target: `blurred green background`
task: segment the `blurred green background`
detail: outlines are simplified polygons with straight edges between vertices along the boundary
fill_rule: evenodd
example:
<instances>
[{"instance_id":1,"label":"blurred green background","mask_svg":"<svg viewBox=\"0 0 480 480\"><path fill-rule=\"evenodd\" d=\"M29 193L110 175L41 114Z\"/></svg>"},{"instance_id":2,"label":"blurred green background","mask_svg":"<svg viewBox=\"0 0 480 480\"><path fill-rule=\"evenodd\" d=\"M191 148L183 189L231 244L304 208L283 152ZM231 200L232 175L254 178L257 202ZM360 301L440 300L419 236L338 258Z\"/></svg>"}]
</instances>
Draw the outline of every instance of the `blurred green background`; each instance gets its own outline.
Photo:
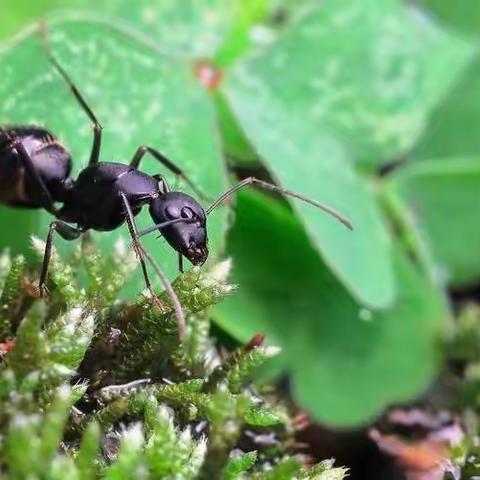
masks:
<instances>
[{"instance_id":1,"label":"blurred green background","mask_svg":"<svg viewBox=\"0 0 480 480\"><path fill-rule=\"evenodd\" d=\"M46 18L54 52L76 82L105 127L102 160L128 162L139 144L153 145L179 164L210 197L215 197L237 178L253 173L328 204L346 215L354 225L353 233L311 206L251 190L239 193L233 209L221 208L208 220L212 261L225 256L233 257L233 281L239 285L238 292L214 311L216 324L238 340L245 341L257 332L267 332L267 342L282 346L282 353L269 373L290 375L293 393L300 404L321 421L336 426L358 425L377 416L385 406L415 398L430 385L442 366L441 340L447 335L453 317L449 293L476 286L480 278L480 135L480 60L478 54L480 3L467 0L383 1L358 0L126 0L94 2L90 0L0 0L0 124L41 124L60 136L73 153L76 173L87 163L91 139L91 125L45 57L34 21ZM45 236L51 217L41 212L0 209L0 246L30 255L30 235ZM174 278L176 274L176 256L165 243L151 235L144 244ZM95 236L107 252L119 236L129 237L124 229ZM144 287L138 275L124 294L131 297ZM145 171L158 174L158 163L146 160ZM67 253L75 246L58 239L57 248ZM147 211L139 216L140 226L151 225ZM205 84L213 71L218 81Z\"/></svg>"}]
</instances>

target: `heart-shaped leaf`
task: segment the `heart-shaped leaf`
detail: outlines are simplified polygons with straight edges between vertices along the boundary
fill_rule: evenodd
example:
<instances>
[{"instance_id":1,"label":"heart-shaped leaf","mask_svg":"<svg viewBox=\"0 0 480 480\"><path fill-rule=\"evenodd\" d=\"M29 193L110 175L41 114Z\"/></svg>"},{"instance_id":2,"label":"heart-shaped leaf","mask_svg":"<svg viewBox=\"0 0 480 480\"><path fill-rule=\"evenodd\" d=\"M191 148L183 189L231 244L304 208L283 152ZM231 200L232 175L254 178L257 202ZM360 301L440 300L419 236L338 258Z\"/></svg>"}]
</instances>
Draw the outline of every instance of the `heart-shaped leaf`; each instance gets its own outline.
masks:
<instances>
[{"instance_id":1,"label":"heart-shaped leaf","mask_svg":"<svg viewBox=\"0 0 480 480\"><path fill-rule=\"evenodd\" d=\"M33 2L30 0L2 0L0 8L0 39L6 39L18 32L19 28L28 23L34 21L48 13L56 9L63 7L72 7L81 3L81 0L37 0Z\"/></svg>"},{"instance_id":2,"label":"heart-shaped leaf","mask_svg":"<svg viewBox=\"0 0 480 480\"><path fill-rule=\"evenodd\" d=\"M364 422L377 414L388 404L409 399L418 394L428 385L436 371L438 358L437 341L446 315L441 295L421 277L399 251L395 250L394 265L399 291L396 304L390 310L378 314L364 308L352 299L316 254L298 221L287 209L256 193L239 194L236 222L229 239L230 251L234 261L234 280L239 286L238 293L215 307L215 317L220 325L238 338L245 341L258 332L266 332L268 341L283 348L280 361L292 376L293 386L299 401L318 419L331 424L347 426ZM283 232L278 237L271 232Z\"/></svg>"},{"instance_id":3,"label":"heart-shaped leaf","mask_svg":"<svg viewBox=\"0 0 480 480\"><path fill-rule=\"evenodd\" d=\"M463 74L460 80L444 100L433 113L428 127L414 151L415 158L428 160L433 159L441 160L459 156L476 156L480 151L480 64L480 55L477 55L476 59Z\"/></svg>"},{"instance_id":4,"label":"heart-shaped leaf","mask_svg":"<svg viewBox=\"0 0 480 480\"><path fill-rule=\"evenodd\" d=\"M471 55L471 47L406 8L401 1L390 0L381 2L338 0L328 0L313 8L275 44L241 63L229 75L224 90L240 125L274 176L285 186L304 193L333 206L350 217L355 229L354 233L345 231L328 218L303 205L296 206L315 244L341 280L360 301L373 307L384 307L390 304L395 296L387 235L371 193L362 178L357 177L349 164L353 160L377 164L403 152L411 147L420 133L429 111L443 95Z\"/></svg>"},{"instance_id":5,"label":"heart-shaped leaf","mask_svg":"<svg viewBox=\"0 0 480 480\"><path fill-rule=\"evenodd\" d=\"M328 132L349 146L352 158L370 164L388 160L403 153L412 146L421 133L428 113L439 101L471 57L473 50L471 46L441 29L416 10L406 8L403 1L391 0L381 2L338 0L327 0L304 15L303 19L287 31L283 38L271 48L248 60L235 71L228 88L236 111L238 100L237 90L244 94L242 100L262 101L267 95L283 106L299 121L313 125L320 132Z\"/></svg>"},{"instance_id":6,"label":"heart-shaped leaf","mask_svg":"<svg viewBox=\"0 0 480 480\"><path fill-rule=\"evenodd\" d=\"M480 23L480 3L469 0L457 0L453 1L437 0L421 0L421 3L427 11L432 13L439 19L449 25L464 32L478 36L480 33L479 27Z\"/></svg>"},{"instance_id":7,"label":"heart-shaped leaf","mask_svg":"<svg viewBox=\"0 0 480 480\"><path fill-rule=\"evenodd\" d=\"M167 54L189 58L211 56L224 42L232 27L233 17L232 11L234 0L146 0L137 0L133 6L130 0L105 0L101 2L94 0L38 0L34 2L30 0L2 0L2 7L0 19L0 38L7 38L18 30L18 27L28 22L36 21L48 14L66 9L81 9L87 13L95 12L95 17L104 16L121 28L127 29L133 36L162 50Z\"/></svg>"},{"instance_id":8,"label":"heart-shaped leaf","mask_svg":"<svg viewBox=\"0 0 480 480\"><path fill-rule=\"evenodd\" d=\"M235 0L142 0L136 1L134 7L130 0L103 1L100 6L100 11L118 18L137 29L160 48L165 48L168 53L188 57L203 57L210 56L220 47L230 31L233 19L232 11Z\"/></svg>"},{"instance_id":9,"label":"heart-shaped leaf","mask_svg":"<svg viewBox=\"0 0 480 480\"><path fill-rule=\"evenodd\" d=\"M295 209L300 214L313 241L329 265L359 300L374 307L385 307L393 301L394 287L389 254L389 241L374 198L368 187L355 173L343 150L337 142L314 130L309 123L294 114L287 107L269 96L258 95L256 100L239 88L228 88L228 94L243 127L262 158L273 173L286 188L299 192L330 205L350 219L355 231L350 231L329 216L299 201L294 202Z\"/></svg>"},{"instance_id":10,"label":"heart-shaped leaf","mask_svg":"<svg viewBox=\"0 0 480 480\"><path fill-rule=\"evenodd\" d=\"M480 160L476 158L452 158L448 160L424 162L411 165L396 172L388 186L390 193L401 199L408 216L411 220L411 226L426 243L434 258L438 277L443 281L456 286L468 284L480 278L480 218L477 207L480 203Z\"/></svg>"},{"instance_id":11,"label":"heart-shaped leaf","mask_svg":"<svg viewBox=\"0 0 480 480\"><path fill-rule=\"evenodd\" d=\"M72 19L50 23L50 38L55 54L81 90L104 126L101 161L129 162L140 144L155 146L180 166L207 195L213 197L223 190L224 176L219 149L215 138L214 117L208 94L198 85L191 67L144 44L135 36L108 23ZM75 176L88 160L92 139L92 126L65 84L46 59L38 34L34 32L6 47L0 54L0 124L34 124L44 126L61 137L73 154ZM48 223L53 219L40 211L33 212L15 211L16 224L8 223L5 214L11 219L13 214L2 208L0 244L13 246L3 232L12 228L22 240L30 233L46 235ZM167 245L152 234L144 240L145 246L172 275L176 269L176 256ZM209 231L213 249L219 246L222 237L224 214L217 212L210 220ZM99 234L98 241L104 250L110 250L116 238L121 235L128 239L127 229L122 227L119 231ZM164 168L153 159L146 158L140 166L147 173L166 173ZM140 228L153 224L146 211L137 218ZM138 292L142 282L138 278L131 291ZM58 240L56 244L67 246L63 240ZM166 174L174 185L173 176ZM181 190L186 185L176 184ZM33 218L37 226L33 228Z\"/></svg>"}]
</instances>

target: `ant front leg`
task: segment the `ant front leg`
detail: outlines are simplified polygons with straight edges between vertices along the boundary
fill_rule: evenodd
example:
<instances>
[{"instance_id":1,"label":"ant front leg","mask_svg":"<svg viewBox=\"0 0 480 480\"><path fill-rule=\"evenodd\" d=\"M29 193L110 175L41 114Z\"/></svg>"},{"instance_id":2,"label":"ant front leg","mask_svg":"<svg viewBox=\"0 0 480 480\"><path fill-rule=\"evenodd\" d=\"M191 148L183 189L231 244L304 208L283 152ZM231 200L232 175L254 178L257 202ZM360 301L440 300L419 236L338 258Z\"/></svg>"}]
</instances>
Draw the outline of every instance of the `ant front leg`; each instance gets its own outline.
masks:
<instances>
[{"instance_id":1,"label":"ant front leg","mask_svg":"<svg viewBox=\"0 0 480 480\"><path fill-rule=\"evenodd\" d=\"M165 194L166 193L171 191L170 187L167 180L165 176L161 174L156 174L152 176L158 182L160 187L160 191Z\"/></svg>"},{"instance_id":2,"label":"ant front leg","mask_svg":"<svg viewBox=\"0 0 480 480\"><path fill-rule=\"evenodd\" d=\"M48 289L46 285L49 265L51 257L53 242L53 234L56 232L63 238L70 241L78 238L84 231L83 229L76 228L60 220L55 220L50 225L46 243L44 256L41 275L40 277L39 286L40 295L44 296L48 293Z\"/></svg>"},{"instance_id":3,"label":"ant front leg","mask_svg":"<svg viewBox=\"0 0 480 480\"><path fill-rule=\"evenodd\" d=\"M146 255L146 253L140 241L133 213L128 199L124 193L121 193L122 200L127 214L126 219L134 250L141 265L146 287L152 297L162 311L163 312L166 308L158 301L151 285L144 259Z\"/></svg>"},{"instance_id":4,"label":"ant front leg","mask_svg":"<svg viewBox=\"0 0 480 480\"><path fill-rule=\"evenodd\" d=\"M127 215L126 219L128 228L132 239L134 248L140 261L147 289L151 295L154 302L162 313L165 313L165 306L159 301L152 288L148 275L144 259L147 258L157 274L172 302L178 325L178 332L180 340L183 340L185 333L185 316L179 300L170 282L167 277L147 251L141 245L138 231L131 206L126 196L122 191L121 196ZM166 222L167 224L172 222Z\"/></svg>"},{"instance_id":5,"label":"ant front leg","mask_svg":"<svg viewBox=\"0 0 480 480\"><path fill-rule=\"evenodd\" d=\"M201 198L205 198L205 195L198 189L194 183L175 163L170 160L160 152L152 147L141 145L137 150L133 158L129 164L136 169L138 169L141 161L147 153L148 153L157 160L170 171L175 175L183 179L190 187L197 196Z\"/></svg>"},{"instance_id":6,"label":"ant front leg","mask_svg":"<svg viewBox=\"0 0 480 480\"><path fill-rule=\"evenodd\" d=\"M77 87L64 68L62 67L53 54L49 45L46 31L42 31L44 43L43 44L48 58L56 70L67 84L82 109L93 124L93 140L89 162L89 165L97 163L99 160L101 146L102 132L103 127L102 127L93 111Z\"/></svg>"}]
</instances>

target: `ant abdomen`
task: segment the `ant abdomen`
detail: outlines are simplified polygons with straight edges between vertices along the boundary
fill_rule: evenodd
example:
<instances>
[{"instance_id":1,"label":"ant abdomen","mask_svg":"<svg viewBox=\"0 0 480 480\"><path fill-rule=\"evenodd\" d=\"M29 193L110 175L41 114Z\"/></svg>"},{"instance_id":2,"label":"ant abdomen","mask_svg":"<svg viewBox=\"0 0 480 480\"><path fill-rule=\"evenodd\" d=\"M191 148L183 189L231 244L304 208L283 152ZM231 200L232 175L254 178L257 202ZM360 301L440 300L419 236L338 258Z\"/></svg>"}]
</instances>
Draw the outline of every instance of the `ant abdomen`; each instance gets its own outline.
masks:
<instances>
[{"instance_id":1,"label":"ant abdomen","mask_svg":"<svg viewBox=\"0 0 480 480\"><path fill-rule=\"evenodd\" d=\"M69 153L56 137L47 130L40 127L30 126L4 127L1 132L2 141L0 147L0 201L6 205L33 208L52 208L52 202L63 202L65 194L64 183L69 176L71 171L71 158ZM32 173L39 177L45 186L48 192L38 190L38 180Z\"/></svg>"}]
</instances>

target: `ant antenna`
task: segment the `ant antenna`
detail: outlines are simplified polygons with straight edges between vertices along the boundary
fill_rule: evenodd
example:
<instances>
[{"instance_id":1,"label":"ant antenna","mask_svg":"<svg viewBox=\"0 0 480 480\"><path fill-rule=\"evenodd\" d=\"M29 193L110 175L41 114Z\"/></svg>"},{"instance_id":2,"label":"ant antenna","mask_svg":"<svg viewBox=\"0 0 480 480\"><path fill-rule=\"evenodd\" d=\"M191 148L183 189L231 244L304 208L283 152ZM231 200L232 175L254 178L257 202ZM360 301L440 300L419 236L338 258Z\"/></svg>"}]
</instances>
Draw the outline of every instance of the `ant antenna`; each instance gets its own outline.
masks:
<instances>
[{"instance_id":1,"label":"ant antenna","mask_svg":"<svg viewBox=\"0 0 480 480\"><path fill-rule=\"evenodd\" d=\"M256 184L262 188L293 197L320 209L333 217L349 229L353 231L353 227L350 221L338 212L330 207L324 204L297 193L277 186L254 177L249 177L242 180L237 184L222 194L206 211L207 215L209 214L237 191L249 185Z\"/></svg>"},{"instance_id":2,"label":"ant antenna","mask_svg":"<svg viewBox=\"0 0 480 480\"><path fill-rule=\"evenodd\" d=\"M174 219L154 225L150 227L148 227L138 232L138 237L141 237L154 231L179 223L194 223L196 219L180 218L176 218L178 219Z\"/></svg>"}]
</instances>

